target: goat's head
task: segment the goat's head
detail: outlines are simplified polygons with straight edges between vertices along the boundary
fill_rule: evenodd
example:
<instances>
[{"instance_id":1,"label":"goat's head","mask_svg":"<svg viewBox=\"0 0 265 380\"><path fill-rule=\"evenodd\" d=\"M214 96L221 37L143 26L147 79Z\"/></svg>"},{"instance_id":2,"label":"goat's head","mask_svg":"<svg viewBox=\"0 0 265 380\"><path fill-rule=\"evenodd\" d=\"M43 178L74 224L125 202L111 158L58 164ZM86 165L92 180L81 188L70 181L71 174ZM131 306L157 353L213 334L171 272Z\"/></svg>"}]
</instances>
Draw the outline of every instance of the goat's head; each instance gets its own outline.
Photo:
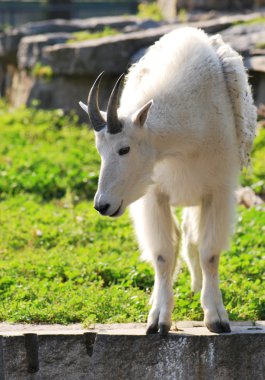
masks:
<instances>
[{"instance_id":1,"label":"goat's head","mask_svg":"<svg viewBox=\"0 0 265 380\"><path fill-rule=\"evenodd\" d=\"M99 85L103 73L101 73L94 83L89 93L87 106L80 102L80 106L88 113L91 124L95 132L96 141L96 145L101 158L101 166L97 192L94 201L94 206L102 215L113 216L119 216L123 214L127 206L144 195L147 187L151 182L151 175L155 160L155 151L149 139L149 135L145 124L149 110L152 104L152 100L147 103L133 114L126 114L120 108L118 111L119 94L119 90L123 75L117 81L110 96L106 112L99 111L98 100Z\"/></svg>"}]
</instances>

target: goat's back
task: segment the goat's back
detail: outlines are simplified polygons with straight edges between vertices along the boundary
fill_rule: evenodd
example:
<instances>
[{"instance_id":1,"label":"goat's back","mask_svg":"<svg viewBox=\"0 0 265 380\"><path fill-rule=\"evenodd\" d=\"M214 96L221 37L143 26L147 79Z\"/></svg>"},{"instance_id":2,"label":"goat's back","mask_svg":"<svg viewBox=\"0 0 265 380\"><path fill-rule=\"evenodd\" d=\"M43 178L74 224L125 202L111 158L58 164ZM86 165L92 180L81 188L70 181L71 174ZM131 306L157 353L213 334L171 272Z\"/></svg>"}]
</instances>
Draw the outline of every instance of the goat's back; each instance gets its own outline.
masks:
<instances>
[{"instance_id":1,"label":"goat's back","mask_svg":"<svg viewBox=\"0 0 265 380\"><path fill-rule=\"evenodd\" d=\"M165 35L148 49L147 53L135 64L130 69L125 81L125 86L120 100L121 108L130 108L134 111L151 99L162 101L164 100L168 101L169 95L173 94L177 97L182 97L184 92L191 92L192 88L198 86L201 80L196 71L199 72L200 66L205 72L210 69L204 70L206 62L209 58L209 55L215 55L209 43L209 38L202 30L188 27L177 29Z\"/></svg>"},{"instance_id":2,"label":"goat's back","mask_svg":"<svg viewBox=\"0 0 265 380\"><path fill-rule=\"evenodd\" d=\"M234 140L233 134L236 134L236 140L233 144L237 145L241 166L247 165L249 161L249 155L252 148L256 125L256 110L253 101L247 75L242 62L242 57L229 46L223 42L220 36L209 37L201 30L188 27L177 29L165 35L151 47L140 61L132 66L126 78L126 82L121 98L121 106L127 114L134 112L150 100L154 99L154 110L150 112L150 123L154 124L155 128L164 128L164 132L176 122L181 126L180 130L190 132L197 137L205 138L205 133L210 136L208 128L213 125L226 136L225 141ZM202 125L207 125L206 130Z\"/></svg>"}]
</instances>

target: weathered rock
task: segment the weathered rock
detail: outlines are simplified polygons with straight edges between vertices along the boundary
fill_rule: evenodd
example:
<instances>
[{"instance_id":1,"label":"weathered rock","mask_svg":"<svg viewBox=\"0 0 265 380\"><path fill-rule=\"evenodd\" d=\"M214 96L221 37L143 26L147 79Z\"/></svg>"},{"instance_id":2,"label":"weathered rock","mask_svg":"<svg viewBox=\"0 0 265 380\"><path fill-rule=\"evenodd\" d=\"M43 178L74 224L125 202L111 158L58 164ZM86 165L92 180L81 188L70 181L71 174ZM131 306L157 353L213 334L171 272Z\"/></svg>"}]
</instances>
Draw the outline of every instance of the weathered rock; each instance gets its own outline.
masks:
<instances>
[{"instance_id":1,"label":"weathered rock","mask_svg":"<svg viewBox=\"0 0 265 380\"><path fill-rule=\"evenodd\" d=\"M163 25L163 23L152 20L146 19L148 20L138 20L136 24L126 26L123 30L124 33L129 33L136 32L142 30L150 29L159 27Z\"/></svg>"},{"instance_id":2,"label":"weathered rock","mask_svg":"<svg viewBox=\"0 0 265 380\"><path fill-rule=\"evenodd\" d=\"M109 73L118 74L125 71L132 56L139 50L152 44L156 41L163 35L174 29L183 26L180 24L171 24L127 34L122 34L103 38L70 44L64 44L43 48L43 62L51 66L55 74L75 75L92 74L96 74L103 70ZM215 33L225 28L230 24L214 21L208 21L204 23L197 23L191 24L195 27L199 27L210 33Z\"/></svg>"},{"instance_id":3,"label":"weathered rock","mask_svg":"<svg viewBox=\"0 0 265 380\"><path fill-rule=\"evenodd\" d=\"M72 20L68 21L64 20L51 20L28 23L18 28L6 32L0 33L0 59L8 63L16 64L16 57L20 40L24 37L34 35L52 33L71 33L77 31L84 30L94 32L92 31L102 30L105 26L109 26L121 30L126 27L137 23L136 17L132 16L117 16L115 17L111 17L93 18L81 20Z\"/></svg>"},{"instance_id":4,"label":"weathered rock","mask_svg":"<svg viewBox=\"0 0 265 380\"><path fill-rule=\"evenodd\" d=\"M0 59L4 64L13 63L11 64L16 64L16 58L19 42L23 35L24 34L19 31L15 30L12 30L12 31L0 33Z\"/></svg>"},{"instance_id":5,"label":"weathered rock","mask_svg":"<svg viewBox=\"0 0 265 380\"><path fill-rule=\"evenodd\" d=\"M87 89L92 83L98 73L104 70L107 74L103 91L111 88L110 84L120 73L125 72L130 64L138 60L144 53L146 49L164 34L176 28L184 26L181 24L172 24L162 25L148 21L140 21L133 17L111 17L76 21L55 20L47 22L30 23L25 26L4 34L0 38L0 61L4 62L3 67L2 82L7 90L2 90L2 94L7 94L14 104L29 103L34 97L39 98L42 107L61 107L66 110L74 108L77 101L77 91L82 96L87 95ZM232 16L198 22L193 22L188 25L201 28L210 34L221 32L226 41L241 53L245 54L245 63L250 72L256 100L258 104L265 102L264 78L264 50L256 47L265 40L263 25L255 25L233 26L235 20L246 20L263 15L257 12L257 14ZM92 31L103 28L107 24L127 32L109 37L70 44L64 43L69 37L71 32L78 30L88 30ZM37 62L51 66L54 75L51 82L32 77L31 70ZM108 96L106 92L102 96L104 105ZM18 58L19 73L16 69ZM19 49L16 57L16 50L19 43ZM12 66L7 62L13 62Z\"/></svg>"},{"instance_id":6,"label":"weathered rock","mask_svg":"<svg viewBox=\"0 0 265 380\"><path fill-rule=\"evenodd\" d=\"M199 12L189 13L187 15L188 22L194 22L212 20L217 20L220 22L224 23L228 23L231 25L233 25L240 22L246 22L251 20L260 18L264 16L264 11L257 12L237 13L225 12L214 10L210 10L212 11L204 13Z\"/></svg>"},{"instance_id":7,"label":"weathered rock","mask_svg":"<svg viewBox=\"0 0 265 380\"><path fill-rule=\"evenodd\" d=\"M260 121L260 127L263 128L261 127L265 128L265 104L263 104L259 106L257 110L258 118Z\"/></svg>"},{"instance_id":8,"label":"weathered rock","mask_svg":"<svg viewBox=\"0 0 265 380\"><path fill-rule=\"evenodd\" d=\"M139 23L139 19L135 16L111 16L107 17L100 17L90 18L82 20L78 19L79 20L72 20L71 23L81 30L87 30L92 32L101 30L105 28L107 26L118 30L122 30L127 27Z\"/></svg>"},{"instance_id":9,"label":"weathered rock","mask_svg":"<svg viewBox=\"0 0 265 380\"><path fill-rule=\"evenodd\" d=\"M48 380L52 379L63 380L79 380L83 379L94 380L115 380L153 379L182 380L213 379L217 380L248 379L263 380L265 367L265 331L263 322L238 324L232 323L232 333L218 335L210 332L199 324L183 323L179 324L181 331L172 332L166 337L162 338L158 335L145 335L143 325L132 324L128 325L102 326L97 326L92 330L85 330L80 326L31 326L23 325L18 328L13 329L5 324L0 337L0 370L1 378L16 380Z\"/></svg>"},{"instance_id":10,"label":"weathered rock","mask_svg":"<svg viewBox=\"0 0 265 380\"><path fill-rule=\"evenodd\" d=\"M102 71L105 71L110 74L118 74L125 71L131 56L140 49L152 44L164 34L174 28L174 26L163 26L163 27L127 34L122 34L103 38L76 43L59 45L47 47L43 49L43 63L47 64L51 66L55 74L74 75L95 75Z\"/></svg>"},{"instance_id":11,"label":"weathered rock","mask_svg":"<svg viewBox=\"0 0 265 380\"><path fill-rule=\"evenodd\" d=\"M259 206L263 204L264 203L262 199L254 193L254 191L249 187L242 187L238 189L237 188L236 195L237 203L243 205L247 208L250 208L255 206Z\"/></svg>"},{"instance_id":12,"label":"weathered rock","mask_svg":"<svg viewBox=\"0 0 265 380\"><path fill-rule=\"evenodd\" d=\"M22 38L19 45L18 53L17 57L18 65L19 69L33 68L36 63L41 61L42 57L42 51L44 46L47 46L64 43L71 38L71 33L50 33L48 34L44 34L29 36Z\"/></svg>"},{"instance_id":13,"label":"weathered rock","mask_svg":"<svg viewBox=\"0 0 265 380\"><path fill-rule=\"evenodd\" d=\"M23 104L30 105L33 100L38 99L39 105L42 108L48 109L55 108L60 108L67 112L74 110L79 116L82 121L87 121L88 119L86 114L81 109L78 103L81 99L85 103L89 91L95 79L95 76L86 75L80 76L57 76L49 80L42 78L36 78L25 70L21 70L13 73L13 77L7 97L11 104L15 106L19 106ZM106 73L103 78L104 86L102 86L100 93L100 105L102 109L106 109L108 99L116 79Z\"/></svg>"},{"instance_id":14,"label":"weathered rock","mask_svg":"<svg viewBox=\"0 0 265 380\"><path fill-rule=\"evenodd\" d=\"M249 73L249 79L252 86L252 90L253 92L256 105L258 106L262 104L265 104L265 54L262 56L257 56L245 57L244 62L246 68L248 69Z\"/></svg>"},{"instance_id":15,"label":"weathered rock","mask_svg":"<svg viewBox=\"0 0 265 380\"><path fill-rule=\"evenodd\" d=\"M160 8L162 14L165 19L171 21L176 19L177 15L177 0L158 0L158 4Z\"/></svg>"},{"instance_id":16,"label":"weathered rock","mask_svg":"<svg viewBox=\"0 0 265 380\"><path fill-rule=\"evenodd\" d=\"M258 56L248 57L244 60L246 68L250 70L259 72L264 73L265 73L265 54L262 56Z\"/></svg>"},{"instance_id":17,"label":"weathered rock","mask_svg":"<svg viewBox=\"0 0 265 380\"><path fill-rule=\"evenodd\" d=\"M241 0L239 1L235 0L230 1L210 0L212 1L206 0L195 1L187 0L179 0L178 2L178 6L181 7L187 8L190 10L194 9L205 10L210 10L214 9L219 10L229 10L229 9L234 11L236 9L241 11L245 11L247 9L251 9L258 6L260 7L264 5L265 5L264 0L255 1L253 0Z\"/></svg>"},{"instance_id":18,"label":"weathered rock","mask_svg":"<svg viewBox=\"0 0 265 380\"><path fill-rule=\"evenodd\" d=\"M229 21L222 21L222 19L215 19L211 20L202 21L187 23L186 25L184 24L179 24L183 27L184 26L190 26L204 30L205 32L209 34L213 34L218 33L230 27L231 26L231 22Z\"/></svg>"},{"instance_id":19,"label":"weathered rock","mask_svg":"<svg viewBox=\"0 0 265 380\"><path fill-rule=\"evenodd\" d=\"M6 75L3 64L0 63L0 97L3 96L4 96L5 88L5 75Z\"/></svg>"},{"instance_id":20,"label":"weathered rock","mask_svg":"<svg viewBox=\"0 0 265 380\"><path fill-rule=\"evenodd\" d=\"M252 55L252 51L257 49L260 43L265 42L265 23L261 24L240 26L231 27L221 33L222 36L225 42L227 42L237 51L244 56L248 56Z\"/></svg>"},{"instance_id":21,"label":"weathered rock","mask_svg":"<svg viewBox=\"0 0 265 380\"><path fill-rule=\"evenodd\" d=\"M248 36L249 34L258 33L265 30L265 23L263 22L256 22L252 24L247 22L245 23L236 25L238 24L233 25L228 29L223 32L223 35L232 36L244 36L242 35ZM264 15L260 16L261 17L265 17L265 13ZM251 21L251 20L252 19L248 20Z\"/></svg>"},{"instance_id":22,"label":"weathered rock","mask_svg":"<svg viewBox=\"0 0 265 380\"><path fill-rule=\"evenodd\" d=\"M254 98L257 105L265 103L265 49L260 48L265 42L265 24L241 25L233 26L222 32L221 33L224 41L228 43L244 57L244 64L250 75L250 81L253 88Z\"/></svg>"},{"instance_id":23,"label":"weathered rock","mask_svg":"<svg viewBox=\"0 0 265 380\"><path fill-rule=\"evenodd\" d=\"M147 48L143 48L139 50L134 54L132 56L130 59L129 64L130 65L137 63L146 53L148 51L149 47L145 47Z\"/></svg>"}]
</instances>

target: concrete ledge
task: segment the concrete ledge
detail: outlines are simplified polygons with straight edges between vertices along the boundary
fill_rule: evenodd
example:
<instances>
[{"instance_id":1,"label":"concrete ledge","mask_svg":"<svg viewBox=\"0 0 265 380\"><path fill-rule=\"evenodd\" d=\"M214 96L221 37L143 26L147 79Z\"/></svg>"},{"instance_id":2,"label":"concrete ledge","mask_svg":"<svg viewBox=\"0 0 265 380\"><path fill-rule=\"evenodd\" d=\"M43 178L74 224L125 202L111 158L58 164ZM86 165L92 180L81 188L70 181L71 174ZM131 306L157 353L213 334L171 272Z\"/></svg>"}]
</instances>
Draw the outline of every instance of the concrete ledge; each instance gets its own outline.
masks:
<instances>
[{"instance_id":1,"label":"concrete ledge","mask_svg":"<svg viewBox=\"0 0 265 380\"><path fill-rule=\"evenodd\" d=\"M177 322L178 330L171 331L167 338L162 338L158 335L145 336L145 324L135 324L95 325L95 329L83 329L81 325L71 325L67 326L55 325L46 325L0 324L0 380L22 380L26 379L47 380L53 379L60 380L80 380L86 379L104 380L157 379L197 380L201 379L218 380L248 379L263 380L265 371L265 322L240 322L232 323L232 333L219 335L211 333L199 322Z\"/></svg>"}]
</instances>

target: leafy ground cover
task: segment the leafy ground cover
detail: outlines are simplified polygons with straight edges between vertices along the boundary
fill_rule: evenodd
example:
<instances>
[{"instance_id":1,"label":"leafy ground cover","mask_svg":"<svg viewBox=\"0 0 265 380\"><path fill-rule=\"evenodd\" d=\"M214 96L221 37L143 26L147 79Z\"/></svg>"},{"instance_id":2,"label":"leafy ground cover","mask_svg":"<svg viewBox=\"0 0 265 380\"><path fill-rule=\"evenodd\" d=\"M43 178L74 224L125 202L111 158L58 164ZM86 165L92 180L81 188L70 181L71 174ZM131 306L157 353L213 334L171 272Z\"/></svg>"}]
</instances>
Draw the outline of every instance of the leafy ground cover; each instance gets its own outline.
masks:
<instances>
[{"instance_id":1,"label":"leafy ground cover","mask_svg":"<svg viewBox=\"0 0 265 380\"><path fill-rule=\"evenodd\" d=\"M67 43L72 43L84 41L101 38L116 35L120 33L119 31L110 27L106 26L102 31L94 32L81 31L72 33L72 38L67 41Z\"/></svg>"},{"instance_id":2,"label":"leafy ground cover","mask_svg":"<svg viewBox=\"0 0 265 380\"><path fill-rule=\"evenodd\" d=\"M149 264L140 261L138 248L129 219L128 214L116 220L101 217L94 211L91 200L96 187L99 163L99 158L95 150L93 134L84 126L78 125L75 115L63 116L61 111L45 111L24 108L14 111L1 104L0 113L0 282L0 320L11 321L58 323L81 322L111 322L146 321L148 302L153 284L153 271ZM239 206L236 233L233 239L231 249L222 255L220 269L221 287L229 314L231 319L265 319L264 285L261 280L264 276L265 214L260 208L245 209ZM190 289L190 279L185 263L179 263L175 285L175 302L174 319L203 319L198 295L193 295ZM241 179L261 192L262 186L256 184L264 180L264 166L260 163L264 156L265 144L262 129L255 144L253 173Z\"/></svg>"},{"instance_id":3,"label":"leafy ground cover","mask_svg":"<svg viewBox=\"0 0 265 380\"><path fill-rule=\"evenodd\" d=\"M236 21L232 24L237 25L250 25L261 24L265 23L265 17L263 16L259 16L261 17L250 18L252 19L241 21Z\"/></svg>"}]
</instances>

